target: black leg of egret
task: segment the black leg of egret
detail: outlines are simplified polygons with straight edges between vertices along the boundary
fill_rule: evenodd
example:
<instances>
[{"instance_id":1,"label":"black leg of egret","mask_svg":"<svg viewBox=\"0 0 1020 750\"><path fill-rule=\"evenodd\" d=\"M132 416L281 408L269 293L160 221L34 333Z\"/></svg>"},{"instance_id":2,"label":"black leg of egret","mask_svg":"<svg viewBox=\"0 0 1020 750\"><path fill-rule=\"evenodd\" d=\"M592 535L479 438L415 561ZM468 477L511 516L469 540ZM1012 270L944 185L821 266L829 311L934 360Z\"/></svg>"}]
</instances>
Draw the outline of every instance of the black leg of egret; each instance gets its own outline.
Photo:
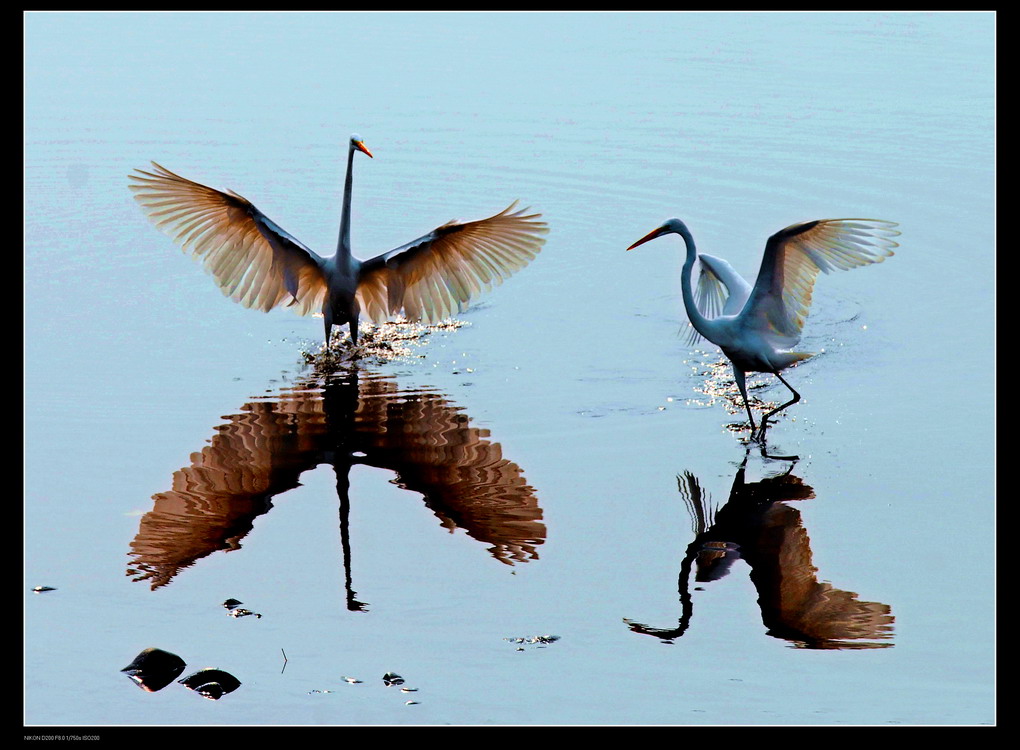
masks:
<instances>
[{"instance_id":1,"label":"black leg of egret","mask_svg":"<svg viewBox=\"0 0 1020 750\"><path fill-rule=\"evenodd\" d=\"M733 369L736 383L743 399L744 404L751 426L751 434L750 438L753 442L756 438L756 428L752 413L749 406L746 388L745 376L744 372L734 367Z\"/></svg>"},{"instance_id":2,"label":"black leg of egret","mask_svg":"<svg viewBox=\"0 0 1020 750\"><path fill-rule=\"evenodd\" d=\"M325 350L328 354L330 348L331 331L333 326L331 311L325 309L324 314L325 344Z\"/></svg>"},{"instance_id":3,"label":"black leg of egret","mask_svg":"<svg viewBox=\"0 0 1020 750\"><path fill-rule=\"evenodd\" d=\"M793 395L792 399L767 413L762 420L761 435L763 442L764 440L766 425L769 418L791 405L800 401L801 395L777 372L772 373L790 390Z\"/></svg>"}]
</instances>

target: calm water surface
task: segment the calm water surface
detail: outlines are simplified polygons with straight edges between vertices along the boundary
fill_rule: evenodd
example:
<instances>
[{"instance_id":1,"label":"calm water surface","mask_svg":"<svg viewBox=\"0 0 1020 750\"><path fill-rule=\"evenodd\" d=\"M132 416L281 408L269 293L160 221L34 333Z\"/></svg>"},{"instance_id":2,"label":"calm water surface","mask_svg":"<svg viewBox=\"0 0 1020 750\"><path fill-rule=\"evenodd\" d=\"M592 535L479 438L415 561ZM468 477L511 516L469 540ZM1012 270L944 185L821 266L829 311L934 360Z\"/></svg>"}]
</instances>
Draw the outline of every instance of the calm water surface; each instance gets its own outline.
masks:
<instances>
[{"instance_id":1,"label":"calm water surface","mask_svg":"<svg viewBox=\"0 0 1020 750\"><path fill-rule=\"evenodd\" d=\"M24 720L26 725L851 724L994 724L994 15L988 14L104 14L34 13L26 16L25 277ZM482 218L517 199L542 211L552 230L537 261L461 315L464 327L427 334L405 355L332 379L315 374L301 353L318 345L322 324L280 310L264 315L228 302L198 265L148 224L128 193L126 174L152 160L206 184L238 191L307 245L326 255L335 247L344 152L349 133L360 132L376 158L356 163L352 242L360 258L392 248L450 219ZM685 219L703 251L723 256L752 278L768 235L798 220L861 215L900 222L900 248L885 264L819 279L802 348L824 353L789 372L804 397L769 433L771 458L747 450L717 351L684 344L679 238L623 250L671 215ZM217 666L241 680L238 690L211 702L175 683L146 693L119 671L147 646L178 653L187 671ZM262 617L230 617L221 603L232 597ZM780 400L786 391L759 377L756 396ZM383 674L398 672L417 693L383 685Z\"/></svg>"}]
</instances>

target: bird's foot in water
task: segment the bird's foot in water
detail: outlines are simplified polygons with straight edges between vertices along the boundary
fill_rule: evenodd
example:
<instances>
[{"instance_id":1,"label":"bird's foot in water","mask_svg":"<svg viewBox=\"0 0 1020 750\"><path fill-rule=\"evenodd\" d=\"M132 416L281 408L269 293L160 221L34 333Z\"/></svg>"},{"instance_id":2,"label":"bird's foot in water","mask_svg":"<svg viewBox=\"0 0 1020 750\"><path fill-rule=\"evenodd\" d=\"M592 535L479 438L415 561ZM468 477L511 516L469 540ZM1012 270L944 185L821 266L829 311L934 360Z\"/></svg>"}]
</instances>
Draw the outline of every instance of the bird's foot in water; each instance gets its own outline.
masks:
<instances>
[{"instance_id":1,"label":"bird's foot in water","mask_svg":"<svg viewBox=\"0 0 1020 750\"><path fill-rule=\"evenodd\" d=\"M767 459L793 461L799 460L799 455L781 455L769 453L766 438L766 425L763 424L760 428L756 429L752 427L751 434L747 443L748 451L752 444L757 445L762 457Z\"/></svg>"},{"instance_id":2,"label":"bird's foot in water","mask_svg":"<svg viewBox=\"0 0 1020 750\"><path fill-rule=\"evenodd\" d=\"M306 351L304 357L306 362L322 372L332 372L354 366L367 354L361 345L353 344L347 340L331 341L329 346L324 346L316 352Z\"/></svg>"},{"instance_id":3,"label":"bird's foot in water","mask_svg":"<svg viewBox=\"0 0 1020 750\"><path fill-rule=\"evenodd\" d=\"M753 420L751 423L751 430L750 441L757 443L763 447L766 445L766 434L768 426L768 422L767 417L762 420L762 422L756 429Z\"/></svg>"},{"instance_id":4,"label":"bird's foot in water","mask_svg":"<svg viewBox=\"0 0 1020 750\"><path fill-rule=\"evenodd\" d=\"M786 461L798 461L800 457L797 455L781 455L768 452L768 448L764 443L760 443L760 455L766 459Z\"/></svg>"},{"instance_id":5,"label":"bird's foot in water","mask_svg":"<svg viewBox=\"0 0 1020 750\"><path fill-rule=\"evenodd\" d=\"M758 429L752 422L750 428L750 432L747 440L748 444L758 444L764 447L765 443L765 433L764 429Z\"/></svg>"}]
</instances>

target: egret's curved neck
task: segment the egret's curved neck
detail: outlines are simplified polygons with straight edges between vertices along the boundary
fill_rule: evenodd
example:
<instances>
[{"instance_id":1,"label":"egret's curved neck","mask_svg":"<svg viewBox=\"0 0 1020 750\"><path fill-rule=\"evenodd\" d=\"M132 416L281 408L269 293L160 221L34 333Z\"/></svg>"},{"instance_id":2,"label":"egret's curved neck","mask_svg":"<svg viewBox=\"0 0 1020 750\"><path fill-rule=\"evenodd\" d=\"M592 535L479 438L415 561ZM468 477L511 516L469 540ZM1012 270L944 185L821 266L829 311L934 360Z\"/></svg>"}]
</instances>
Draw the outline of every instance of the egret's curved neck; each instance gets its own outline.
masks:
<instances>
[{"instance_id":1,"label":"egret's curved neck","mask_svg":"<svg viewBox=\"0 0 1020 750\"><path fill-rule=\"evenodd\" d=\"M692 289L692 273L694 264L697 259L697 253L694 240L686 226L675 230L683 239L686 246L687 255L681 274L681 282L683 302L690 322L699 333L707 338L706 332L711 326L711 322L703 316L697 306Z\"/></svg>"},{"instance_id":2,"label":"egret's curved neck","mask_svg":"<svg viewBox=\"0 0 1020 750\"><path fill-rule=\"evenodd\" d=\"M355 147L351 143L349 149L342 201L339 236L337 252L337 257L351 257L350 229L350 218L353 172L353 166Z\"/></svg>"}]
</instances>

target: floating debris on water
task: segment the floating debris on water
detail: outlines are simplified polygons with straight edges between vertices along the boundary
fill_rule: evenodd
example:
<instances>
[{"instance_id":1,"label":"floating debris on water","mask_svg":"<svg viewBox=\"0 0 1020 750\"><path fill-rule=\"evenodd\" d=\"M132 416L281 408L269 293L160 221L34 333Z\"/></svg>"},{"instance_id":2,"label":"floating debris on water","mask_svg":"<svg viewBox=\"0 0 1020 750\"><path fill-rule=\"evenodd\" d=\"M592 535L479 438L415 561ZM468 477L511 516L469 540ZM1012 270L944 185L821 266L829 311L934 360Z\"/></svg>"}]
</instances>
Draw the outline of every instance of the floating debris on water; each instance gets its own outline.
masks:
<instances>
[{"instance_id":1,"label":"floating debris on water","mask_svg":"<svg viewBox=\"0 0 1020 750\"><path fill-rule=\"evenodd\" d=\"M187 667L183 659L175 654L156 648L147 648L140 652L128 666L120 670L141 688L147 692L156 692L172 682Z\"/></svg>"},{"instance_id":2,"label":"floating debris on water","mask_svg":"<svg viewBox=\"0 0 1020 750\"><path fill-rule=\"evenodd\" d=\"M525 650L522 645L535 645L540 648L559 640L561 636L551 635L538 635L527 637L507 637L502 640L515 644L519 644L516 650L521 651Z\"/></svg>"},{"instance_id":3,"label":"floating debris on water","mask_svg":"<svg viewBox=\"0 0 1020 750\"><path fill-rule=\"evenodd\" d=\"M236 599L230 598L223 602L223 606L228 610L227 614L232 617L238 618L248 616L254 616L258 619L261 619L262 615L249 609L240 607L242 602Z\"/></svg>"},{"instance_id":4,"label":"floating debris on water","mask_svg":"<svg viewBox=\"0 0 1020 750\"><path fill-rule=\"evenodd\" d=\"M210 700L217 700L224 695L234 691L241 685L240 681L231 674L217 668L206 668L178 681L182 684Z\"/></svg>"},{"instance_id":5,"label":"floating debris on water","mask_svg":"<svg viewBox=\"0 0 1020 750\"><path fill-rule=\"evenodd\" d=\"M545 644L554 642L560 639L560 636L550 635L539 635L537 636L526 637L504 638L503 640L515 643L534 643Z\"/></svg>"},{"instance_id":6,"label":"floating debris on water","mask_svg":"<svg viewBox=\"0 0 1020 750\"><path fill-rule=\"evenodd\" d=\"M394 672L387 672L382 676L382 681L385 687L402 686L399 691L406 694L418 692L418 688L403 686L405 681L402 676ZM341 676L341 680L349 684L363 684L363 681L353 676ZM322 694L336 692L328 689L316 689L309 691L309 694L316 693ZM413 701L409 700L406 705L416 704L419 701Z\"/></svg>"}]
</instances>

